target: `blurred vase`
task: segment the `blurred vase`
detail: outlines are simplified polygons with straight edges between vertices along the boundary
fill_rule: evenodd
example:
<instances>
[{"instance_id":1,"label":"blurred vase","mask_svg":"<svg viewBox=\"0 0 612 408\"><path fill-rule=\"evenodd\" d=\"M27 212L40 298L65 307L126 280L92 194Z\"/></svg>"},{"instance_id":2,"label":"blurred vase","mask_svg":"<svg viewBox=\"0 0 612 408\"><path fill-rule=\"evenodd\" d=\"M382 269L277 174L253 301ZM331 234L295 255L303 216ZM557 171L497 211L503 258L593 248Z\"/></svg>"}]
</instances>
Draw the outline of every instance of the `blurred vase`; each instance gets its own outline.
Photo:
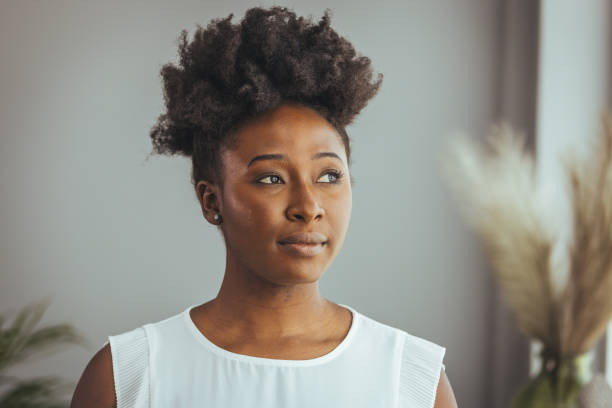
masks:
<instances>
[{"instance_id":1,"label":"blurred vase","mask_svg":"<svg viewBox=\"0 0 612 408\"><path fill-rule=\"evenodd\" d=\"M579 395L583 388L591 379L593 375L591 367L591 353L588 352L577 357L560 357L547 356L544 352L539 357L542 362L540 372L527 383L517 390L512 401L512 408L579 408Z\"/></svg>"}]
</instances>

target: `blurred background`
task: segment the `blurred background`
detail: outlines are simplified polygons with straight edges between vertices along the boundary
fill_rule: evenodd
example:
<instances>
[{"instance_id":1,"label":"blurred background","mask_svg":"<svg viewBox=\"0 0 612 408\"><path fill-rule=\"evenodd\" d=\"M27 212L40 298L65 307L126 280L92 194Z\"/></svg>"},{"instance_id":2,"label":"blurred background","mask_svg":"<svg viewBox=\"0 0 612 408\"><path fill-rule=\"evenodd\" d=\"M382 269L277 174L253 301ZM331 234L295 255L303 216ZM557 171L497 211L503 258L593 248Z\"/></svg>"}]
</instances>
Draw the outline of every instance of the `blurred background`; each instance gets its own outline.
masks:
<instances>
[{"instance_id":1,"label":"blurred background","mask_svg":"<svg viewBox=\"0 0 612 408\"><path fill-rule=\"evenodd\" d=\"M373 62L374 70L385 75L380 92L347 130L353 141L353 218L342 252L320 282L322 295L335 302L348 304L365 315L446 347L445 366L460 407L502 407L533 368L531 343L517 331L513 317L502 301L479 241L462 220L442 180L436 159L449 134L459 131L483 138L490 124L503 120L526 133L540 172L554 190L560 175L555 155L563 149L581 149L600 127L599 114L612 101L611 2L602 0L579 2L568 0L384 0L375 2L359 0L259 1L66 1L0 0L0 313L12 313L43 296L53 299L42 323L70 322L96 346L90 350L75 347L14 369L15 375L51 374L77 381L90 358L110 336L160 320L215 297L223 276L225 255L220 235L204 220L189 180L190 161L182 157L145 156L152 150L148 131L163 108L159 70L165 62L176 61L178 32L234 13L233 23L239 21L248 7L281 5L319 21L325 8L332 9L332 26ZM612 343L609 336L599 341L593 361L612 383ZM561 195L555 212L565 209Z\"/></svg>"}]
</instances>

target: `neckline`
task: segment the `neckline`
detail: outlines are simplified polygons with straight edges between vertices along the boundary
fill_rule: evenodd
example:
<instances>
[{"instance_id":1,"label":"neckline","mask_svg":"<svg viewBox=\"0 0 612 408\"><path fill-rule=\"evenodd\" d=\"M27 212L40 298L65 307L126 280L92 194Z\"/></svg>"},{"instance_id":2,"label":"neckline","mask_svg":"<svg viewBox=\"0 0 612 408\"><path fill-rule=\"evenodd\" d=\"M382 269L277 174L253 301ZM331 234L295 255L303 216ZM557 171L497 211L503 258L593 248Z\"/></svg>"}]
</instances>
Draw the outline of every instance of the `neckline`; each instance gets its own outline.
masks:
<instances>
[{"instance_id":1,"label":"neckline","mask_svg":"<svg viewBox=\"0 0 612 408\"><path fill-rule=\"evenodd\" d=\"M253 356L239 353L235 353L218 346L208 339L196 326L190 315L190 310L199 305L195 304L188 307L183 313L184 321L189 331L199 343L206 347L210 351L217 355L234 360L263 365L303 367L321 364L330 361L339 355L343 350L347 348L355 335L359 320L359 313L351 307L343 304L337 304L344 307L350 311L352 315L352 321L348 332L342 341L331 351L321 356L311 359L297 360L277 359Z\"/></svg>"}]
</instances>

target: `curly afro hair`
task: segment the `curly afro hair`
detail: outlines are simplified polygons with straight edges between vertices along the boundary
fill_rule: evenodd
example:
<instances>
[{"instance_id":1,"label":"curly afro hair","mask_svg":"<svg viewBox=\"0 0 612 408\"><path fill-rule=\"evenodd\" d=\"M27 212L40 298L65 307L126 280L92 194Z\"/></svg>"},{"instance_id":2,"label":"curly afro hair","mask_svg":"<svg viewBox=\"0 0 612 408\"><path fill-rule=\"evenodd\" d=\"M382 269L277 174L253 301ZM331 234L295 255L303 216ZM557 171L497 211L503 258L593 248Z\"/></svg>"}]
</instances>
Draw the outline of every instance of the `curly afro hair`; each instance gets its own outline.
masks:
<instances>
[{"instance_id":1,"label":"curly afro hair","mask_svg":"<svg viewBox=\"0 0 612 408\"><path fill-rule=\"evenodd\" d=\"M240 24L231 24L233 13L226 18L213 19L204 30L199 24L191 42L185 29L179 36L179 65L167 63L161 68L166 112L160 115L149 133L153 144L152 153L191 156L193 164L191 178L194 188L200 180L222 182L220 155L221 148L232 144L231 134L247 121L285 102L299 103L313 109L333 125L341 136L350 164L350 144L345 128L376 94L384 76L379 72L376 82L372 82L372 71L370 58L357 54L350 42L336 33L330 26L330 10L326 9L320 22L316 24L284 7L275 6L268 9L254 7L247 10Z\"/></svg>"}]
</instances>

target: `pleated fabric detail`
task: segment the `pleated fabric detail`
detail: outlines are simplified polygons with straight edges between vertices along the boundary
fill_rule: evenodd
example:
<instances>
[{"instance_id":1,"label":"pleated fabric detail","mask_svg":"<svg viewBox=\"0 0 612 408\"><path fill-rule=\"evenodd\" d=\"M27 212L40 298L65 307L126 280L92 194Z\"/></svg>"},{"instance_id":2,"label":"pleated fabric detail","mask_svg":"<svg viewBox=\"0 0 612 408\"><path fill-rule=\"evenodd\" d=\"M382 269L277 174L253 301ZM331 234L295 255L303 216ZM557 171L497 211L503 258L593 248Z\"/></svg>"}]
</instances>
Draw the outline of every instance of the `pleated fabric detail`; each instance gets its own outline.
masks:
<instances>
[{"instance_id":1,"label":"pleated fabric detail","mask_svg":"<svg viewBox=\"0 0 612 408\"><path fill-rule=\"evenodd\" d=\"M108 340L110 344L112 356L113 373L117 400L117 408L142 408L149 407L149 346L146 333L142 326L133 330L114 336L109 336Z\"/></svg>"},{"instance_id":2,"label":"pleated fabric detail","mask_svg":"<svg viewBox=\"0 0 612 408\"><path fill-rule=\"evenodd\" d=\"M421 338L405 333L400 374L399 399L399 408L432 408L434 405L438 383L440 378L441 370L445 368L443 363L442 363L446 348L425 339Z\"/></svg>"}]
</instances>

